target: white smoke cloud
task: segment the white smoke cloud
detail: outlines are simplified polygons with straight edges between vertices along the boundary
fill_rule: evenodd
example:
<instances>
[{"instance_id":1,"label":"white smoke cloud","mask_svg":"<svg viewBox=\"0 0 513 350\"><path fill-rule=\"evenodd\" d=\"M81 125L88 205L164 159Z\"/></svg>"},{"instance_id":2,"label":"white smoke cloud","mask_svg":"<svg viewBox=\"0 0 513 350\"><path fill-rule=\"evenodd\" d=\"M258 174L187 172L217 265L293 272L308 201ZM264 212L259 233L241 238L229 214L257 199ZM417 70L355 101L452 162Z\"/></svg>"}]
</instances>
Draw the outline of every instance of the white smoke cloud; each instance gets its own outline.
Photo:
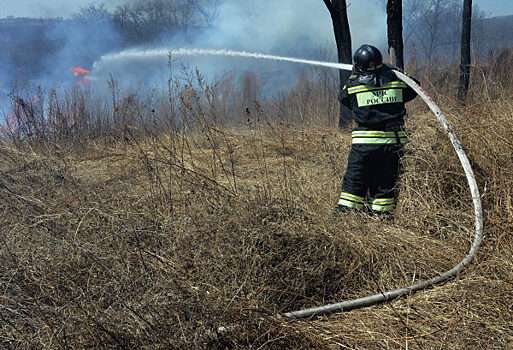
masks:
<instances>
[{"instance_id":1,"label":"white smoke cloud","mask_svg":"<svg viewBox=\"0 0 513 350\"><path fill-rule=\"evenodd\" d=\"M220 7L219 16L214 24L214 28L203 37L198 37L194 44L207 48L249 50L275 54L292 53L303 53L311 56L316 47L328 46L335 50L335 42L330 14L321 0L246 0L242 1L228 0ZM355 1L348 7L348 13L354 49L364 43L369 43L383 47L386 39L386 15L384 9L376 3L369 5L369 1Z\"/></svg>"},{"instance_id":2,"label":"white smoke cloud","mask_svg":"<svg viewBox=\"0 0 513 350\"><path fill-rule=\"evenodd\" d=\"M200 33L192 39L180 34L170 37L161 38L158 42L144 46L145 49L177 49L183 47L213 49L227 49L332 61L336 61L336 45L330 15L322 0L225 0L219 9L219 15L211 28ZM348 11L352 37L353 50L365 42L384 48L386 40L386 16L384 8L376 2L371 3L375 6L370 6L368 1L355 1L349 6ZM183 62L192 67L198 67L202 73L208 77L212 77L235 68L239 71L261 71L277 69L287 70L288 73L297 68L285 63L261 62L245 59L210 57L177 57ZM97 66L105 71L117 71L116 77L127 76L127 65L137 65L147 78L165 77L165 66L163 60L146 61L142 64L135 62L114 62ZM134 71L128 79L132 80L136 79ZM153 65L150 70L147 65Z\"/></svg>"}]
</instances>

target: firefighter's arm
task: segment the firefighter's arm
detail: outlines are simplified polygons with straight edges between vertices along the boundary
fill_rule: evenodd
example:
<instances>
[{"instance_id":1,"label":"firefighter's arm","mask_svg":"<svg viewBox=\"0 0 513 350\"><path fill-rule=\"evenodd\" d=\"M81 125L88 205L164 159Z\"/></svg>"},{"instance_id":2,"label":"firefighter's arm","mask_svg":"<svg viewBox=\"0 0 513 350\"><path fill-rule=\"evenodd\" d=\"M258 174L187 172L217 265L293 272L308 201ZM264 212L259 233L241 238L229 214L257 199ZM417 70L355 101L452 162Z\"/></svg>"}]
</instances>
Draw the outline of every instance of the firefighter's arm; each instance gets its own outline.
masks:
<instances>
[{"instance_id":1,"label":"firefighter's arm","mask_svg":"<svg viewBox=\"0 0 513 350\"><path fill-rule=\"evenodd\" d=\"M406 86L408 87L404 90L403 95L404 102L408 102L414 99L417 95L417 94L410 86ZM409 78L411 78L420 85L420 82L419 82L415 79L411 77Z\"/></svg>"},{"instance_id":2,"label":"firefighter's arm","mask_svg":"<svg viewBox=\"0 0 513 350\"><path fill-rule=\"evenodd\" d=\"M417 94L410 86L406 86L408 87L404 90L403 95L404 102L408 102L414 99L417 95ZM408 77L413 80L419 85L421 85L420 81L419 81L415 78L411 76L407 73L400 69L396 68L394 68L404 74Z\"/></svg>"},{"instance_id":3,"label":"firefighter's arm","mask_svg":"<svg viewBox=\"0 0 513 350\"><path fill-rule=\"evenodd\" d=\"M341 90L339 94L338 99L340 102L340 103L349 108L350 108L350 101L347 86L346 84Z\"/></svg>"}]
</instances>

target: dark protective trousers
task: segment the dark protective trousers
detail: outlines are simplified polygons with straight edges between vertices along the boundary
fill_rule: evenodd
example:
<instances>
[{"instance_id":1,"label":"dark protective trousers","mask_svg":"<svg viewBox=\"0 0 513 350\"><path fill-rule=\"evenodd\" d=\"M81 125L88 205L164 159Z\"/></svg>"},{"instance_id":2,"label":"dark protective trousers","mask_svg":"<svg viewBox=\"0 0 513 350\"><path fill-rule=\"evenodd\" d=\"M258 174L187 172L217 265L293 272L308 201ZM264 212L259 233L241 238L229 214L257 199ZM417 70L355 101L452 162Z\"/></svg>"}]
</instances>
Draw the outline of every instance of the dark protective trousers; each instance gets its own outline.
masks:
<instances>
[{"instance_id":1,"label":"dark protective trousers","mask_svg":"<svg viewBox=\"0 0 513 350\"><path fill-rule=\"evenodd\" d=\"M349 156L347 169L343 180L342 191L340 198L339 205L357 209L362 209L365 205L367 193L369 193L368 204L373 211L381 211L385 212L393 209L396 195L395 186L398 178L399 162L402 155L402 151L403 145L398 143L390 144L353 144Z\"/></svg>"}]
</instances>

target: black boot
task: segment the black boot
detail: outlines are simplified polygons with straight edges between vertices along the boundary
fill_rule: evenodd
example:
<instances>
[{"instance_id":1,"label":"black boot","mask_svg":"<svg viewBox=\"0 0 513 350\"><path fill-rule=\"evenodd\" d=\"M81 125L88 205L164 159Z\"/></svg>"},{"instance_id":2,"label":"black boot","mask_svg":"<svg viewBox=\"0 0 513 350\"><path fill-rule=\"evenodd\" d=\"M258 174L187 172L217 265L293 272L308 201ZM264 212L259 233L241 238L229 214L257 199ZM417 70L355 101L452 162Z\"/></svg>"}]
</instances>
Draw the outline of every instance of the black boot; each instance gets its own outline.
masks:
<instances>
[{"instance_id":1,"label":"black boot","mask_svg":"<svg viewBox=\"0 0 513 350\"><path fill-rule=\"evenodd\" d=\"M388 211L372 211L371 214L372 217L380 221L391 221L393 218L393 216L392 212Z\"/></svg>"},{"instance_id":2,"label":"black boot","mask_svg":"<svg viewBox=\"0 0 513 350\"><path fill-rule=\"evenodd\" d=\"M332 214L333 217L338 217L344 214L348 213L352 213L356 211L356 209L345 206L339 205L333 209Z\"/></svg>"}]
</instances>

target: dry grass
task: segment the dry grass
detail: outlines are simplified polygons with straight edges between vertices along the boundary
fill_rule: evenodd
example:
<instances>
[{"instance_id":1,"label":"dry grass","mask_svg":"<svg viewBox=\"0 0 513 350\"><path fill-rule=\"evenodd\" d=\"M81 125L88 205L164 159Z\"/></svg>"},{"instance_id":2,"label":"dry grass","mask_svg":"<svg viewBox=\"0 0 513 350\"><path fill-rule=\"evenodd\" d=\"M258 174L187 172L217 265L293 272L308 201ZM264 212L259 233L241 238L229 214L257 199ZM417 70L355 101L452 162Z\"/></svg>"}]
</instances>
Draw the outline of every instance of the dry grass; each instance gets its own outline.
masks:
<instances>
[{"instance_id":1,"label":"dry grass","mask_svg":"<svg viewBox=\"0 0 513 350\"><path fill-rule=\"evenodd\" d=\"M350 134L328 126L318 126L323 113L334 113L329 93L317 87L302 88L272 104L258 105L236 123L227 123L212 86L177 91L182 120L163 132L145 124L119 130L109 136L96 136L73 147L73 139L5 142L0 145L0 259L0 347L7 348L389 348L421 349L510 348L513 341L513 241L510 236L513 226L512 178L513 162L513 100L506 94L463 107L447 101L444 107L472 161L482 191L486 223L486 240L473 265L460 277L444 285L388 304L305 322L275 318L278 313L352 298L411 284L449 269L466 254L473 236L473 216L464 174L448 141L434 119L418 105L408 123L412 136L404 162L399 205L393 222L383 222L362 214L333 219L329 212L336 202L350 144ZM146 107L131 100L120 111Z\"/></svg>"}]
</instances>

